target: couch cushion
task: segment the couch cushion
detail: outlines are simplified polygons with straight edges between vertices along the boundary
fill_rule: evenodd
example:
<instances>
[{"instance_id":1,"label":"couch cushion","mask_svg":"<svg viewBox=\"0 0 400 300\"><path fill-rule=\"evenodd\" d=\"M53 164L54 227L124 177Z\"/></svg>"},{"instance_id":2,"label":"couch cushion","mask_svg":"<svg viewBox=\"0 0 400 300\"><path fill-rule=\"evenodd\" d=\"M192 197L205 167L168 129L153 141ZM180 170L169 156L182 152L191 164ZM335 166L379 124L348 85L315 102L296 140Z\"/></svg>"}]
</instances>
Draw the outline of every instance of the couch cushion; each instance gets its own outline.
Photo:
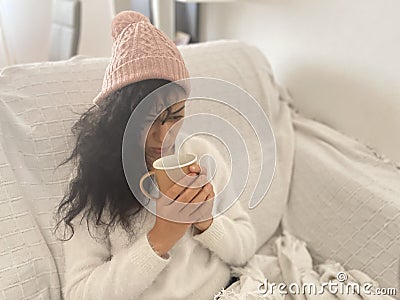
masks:
<instances>
[{"instance_id":1,"label":"couch cushion","mask_svg":"<svg viewBox=\"0 0 400 300\"><path fill-rule=\"evenodd\" d=\"M54 170L56 165L65 157L71 149L72 143L71 126L78 116L88 105L89 100L101 84L101 73L105 66L105 59L75 59L66 62L31 64L11 67L3 70L0 77L0 201L0 230L2 238L2 244L0 256L0 270L1 274L0 289L8 299L24 299L28 298L59 299L61 282L63 278L63 254L61 244L52 234L53 218L53 210L62 197L71 170L67 167Z\"/></svg>"}]
</instances>

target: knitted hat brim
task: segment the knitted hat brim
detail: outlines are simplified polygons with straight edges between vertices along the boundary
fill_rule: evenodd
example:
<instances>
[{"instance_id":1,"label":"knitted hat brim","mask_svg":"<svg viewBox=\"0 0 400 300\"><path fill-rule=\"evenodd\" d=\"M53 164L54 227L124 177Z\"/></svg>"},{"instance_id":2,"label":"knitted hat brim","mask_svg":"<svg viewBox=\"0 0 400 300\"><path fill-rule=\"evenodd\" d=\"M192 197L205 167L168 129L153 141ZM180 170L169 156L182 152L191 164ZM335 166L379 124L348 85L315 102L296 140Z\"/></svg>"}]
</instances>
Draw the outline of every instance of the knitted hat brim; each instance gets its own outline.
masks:
<instances>
[{"instance_id":1,"label":"knitted hat brim","mask_svg":"<svg viewBox=\"0 0 400 300\"><path fill-rule=\"evenodd\" d=\"M92 100L94 104L98 105L113 93L126 86L133 83L148 79L162 79L169 80L173 82L178 81L177 83L185 90L187 96L189 96L190 92L189 74L184 64L178 59L170 57L161 57L145 56L147 57L140 58L126 62L126 63L118 67L108 78L104 83L106 88L103 87L102 91ZM115 84L115 78L119 78L118 84ZM164 70L161 72L157 70Z\"/></svg>"}]
</instances>

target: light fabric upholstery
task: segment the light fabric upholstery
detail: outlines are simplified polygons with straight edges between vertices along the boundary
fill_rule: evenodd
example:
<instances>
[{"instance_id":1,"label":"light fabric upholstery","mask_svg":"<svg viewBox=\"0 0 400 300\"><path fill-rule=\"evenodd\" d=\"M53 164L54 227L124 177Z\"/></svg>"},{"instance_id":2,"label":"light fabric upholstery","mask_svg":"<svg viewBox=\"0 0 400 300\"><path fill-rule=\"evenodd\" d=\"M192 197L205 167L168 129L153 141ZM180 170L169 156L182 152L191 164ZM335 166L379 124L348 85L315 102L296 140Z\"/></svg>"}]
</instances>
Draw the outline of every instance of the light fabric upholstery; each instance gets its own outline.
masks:
<instances>
[{"instance_id":1,"label":"light fabric upholstery","mask_svg":"<svg viewBox=\"0 0 400 300\"><path fill-rule=\"evenodd\" d=\"M316 262L322 262L326 259L332 259L342 264L345 268L362 270L385 287L396 287L399 291L400 271L400 168L389 162L383 162L371 149L355 140L340 133L327 126L296 114L293 118L296 141L295 162L292 175L292 181L288 206L283 219L283 227L296 236L307 243L310 252Z\"/></svg>"},{"instance_id":2,"label":"light fabric upholstery","mask_svg":"<svg viewBox=\"0 0 400 300\"><path fill-rule=\"evenodd\" d=\"M100 82L100 74L105 65L104 60L95 59L89 63L85 60L52 63L34 64L11 67L2 71L0 78L0 179L0 221L1 251L0 255L1 275L0 291L4 299L30 299L35 297L45 299L60 299L61 295L60 287L63 277L63 255L61 243L55 239L51 232L52 222L52 213L55 206L61 199L71 170L67 167L54 170L56 165L65 157L72 146L70 128L79 115L88 105L88 98L95 94Z\"/></svg>"}]
</instances>

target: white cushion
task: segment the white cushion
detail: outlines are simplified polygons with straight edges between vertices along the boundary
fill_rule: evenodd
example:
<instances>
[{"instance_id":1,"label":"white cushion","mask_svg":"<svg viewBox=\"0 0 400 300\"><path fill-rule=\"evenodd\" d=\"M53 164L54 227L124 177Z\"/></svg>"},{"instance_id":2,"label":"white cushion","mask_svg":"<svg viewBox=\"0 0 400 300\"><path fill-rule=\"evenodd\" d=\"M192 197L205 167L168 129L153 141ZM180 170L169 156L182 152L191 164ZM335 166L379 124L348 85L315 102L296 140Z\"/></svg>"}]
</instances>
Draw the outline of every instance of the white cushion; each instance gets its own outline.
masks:
<instances>
[{"instance_id":1,"label":"white cushion","mask_svg":"<svg viewBox=\"0 0 400 300\"><path fill-rule=\"evenodd\" d=\"M63 254L61 244L52 234L53 220L52 214L56 204L60 202L67 183L70 169L66 167L54 170L56 165L71 152L72 143L71 126L78 116L77 112L83 112L101 83L101 73L106 64L104 59L76 59L66 62L30 64L10 67L2 71L0 79L0 208L0 233L1 237L0 270L3 278L0 282L0 289L8 299L24 299L28 298L59 299L61 283L63 279Z\"/></svg>"}]
</instances>

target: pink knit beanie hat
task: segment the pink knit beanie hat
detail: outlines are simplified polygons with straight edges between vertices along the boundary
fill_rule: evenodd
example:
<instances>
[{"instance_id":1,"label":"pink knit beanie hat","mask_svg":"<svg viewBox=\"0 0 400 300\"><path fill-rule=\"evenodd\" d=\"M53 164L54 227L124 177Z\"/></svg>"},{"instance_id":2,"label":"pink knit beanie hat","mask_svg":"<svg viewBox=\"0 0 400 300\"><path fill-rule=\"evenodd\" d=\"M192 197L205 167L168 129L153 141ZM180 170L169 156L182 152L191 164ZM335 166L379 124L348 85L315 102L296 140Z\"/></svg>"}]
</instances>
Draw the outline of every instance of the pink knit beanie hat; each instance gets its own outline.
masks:
<instances>
[{"instance_id":1,"label":"pink knit beanie hat","mask_svg":"<svg viewBox=\"0 0 400 300\"><path fill-rule=\"evenodd\" d=\"M186 67L183 59L175 44L150 22L146 16L134 11L123 11L116 15L112 22L112 36L114 40L111 60L106 70L101 91L92 102L97 105L109 95L123 87L129 84L147 79L164 79L172 81L182 80L178 83L185 89L187 96L190 92L189 80L183 80L190 77L189 73Z\"/></svg>"}]
</instances>

